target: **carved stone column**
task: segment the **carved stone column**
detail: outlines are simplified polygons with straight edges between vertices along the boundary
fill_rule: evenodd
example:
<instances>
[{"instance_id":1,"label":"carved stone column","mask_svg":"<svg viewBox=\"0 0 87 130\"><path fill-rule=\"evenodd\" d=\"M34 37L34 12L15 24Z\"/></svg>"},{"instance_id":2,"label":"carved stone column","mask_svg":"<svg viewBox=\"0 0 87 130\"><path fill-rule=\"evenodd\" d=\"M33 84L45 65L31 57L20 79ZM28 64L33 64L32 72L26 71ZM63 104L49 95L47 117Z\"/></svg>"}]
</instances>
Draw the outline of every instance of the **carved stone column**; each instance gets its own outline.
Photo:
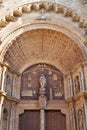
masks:
<instances>
[{"instance_id":1,"label":"carved stone column","mask_svg":"<svg viewBox=\"0 0 87 130\"><path fill-rule=\"evenodd\" d=\"M82 66L81 78L82 82L82 86L80 87L82 87L82 91L86 91L86 86L85 79L84 70L84 66Z\"/></svg>"},{"instance_id":2,"label":"carved stone column","mask_svg":"<svg viewBox=\"0 0 87 130\"><path fill-rule=\"evenodd\" d=\"M2 79L1 86L1 90L4 91L4 88L5 76L7 69L7 67L5 66L3 66Z\"/></svg>"},{"instance_id":3,"label":"carved stone column","mask_svg":"<svg viewBox=\"0 0 87 130\"><path fill-rule=\"evenodd\" d=\"M4 99L4 98L5 97L0 95L0 130L2 130L2 107Z\"/></svg>"},{"instance_id":4,"label":"carved stone column","mask_svg":"<svg viewBox=\"0 0 87 130\"><path fill-rule=\"evenodd\" d=\"M47 102L47 100L45 99L47 99L45 95L46 93L46 87L45 89L46 85L46 79L44 75L42 74L40 77L40 86L39 95L40 93L39 100L40 114L40 130L45 130L45 110Z\"/></svg>"},{"instance_id":5,"label":"carved stone column","mask_svg":"<svg viewBox=\"0 0 87 130\"><path fill-rule=\"evenodd\" d=\"M0 74L1 72L0 77L0 87L1 85L0 90L0 130L2 130L2 107L4 100L5 92L4 91L4 87L5 75L7 68L6 66L0 66Z\"/></svg>"},{"instance_id":6,"label":"carved stone column","mask_svg":"<svg viewBox=\"0 0 87 130\"><path fill-rule=\"evenodd\" d=\"M46 110L42 109L40 111L40 130L45 130L45 111Z\"/></svg>"},{"instance_id":7,"label":"carved stone column","mask_svg":"<svg viewBox=\"0 0 87 130\"><path fill-rule=\"evenodd\" d=\"M2 73L2 66L0 64L0 88L1 90L1 85Z\"/></svg>"}]
</instances>

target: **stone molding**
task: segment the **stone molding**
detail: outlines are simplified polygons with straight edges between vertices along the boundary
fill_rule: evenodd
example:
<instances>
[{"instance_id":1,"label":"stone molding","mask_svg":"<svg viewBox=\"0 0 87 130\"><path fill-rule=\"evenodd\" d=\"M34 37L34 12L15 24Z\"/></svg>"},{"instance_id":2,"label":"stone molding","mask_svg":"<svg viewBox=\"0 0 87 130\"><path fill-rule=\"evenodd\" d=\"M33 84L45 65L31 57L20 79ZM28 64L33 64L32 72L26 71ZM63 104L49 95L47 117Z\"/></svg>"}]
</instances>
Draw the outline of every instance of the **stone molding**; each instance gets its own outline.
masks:
<instances>
[{"instance_id":1,"label":"stone molding","mask_svg":"<svg viewBox=\"0 0 87 130\"><path fill-rule=\"evenodd\" d=\"M1 90L0 91L0 97L2 97L2 96L6 98L4 99L8 99L6 100L14 102L19 103L20 101L20 100L15 98L11 96L8 96L6 92Z\"/></svg>"},{"instance_id":2,"label":"stone molding","mask_svg":"<svg viewBox=\"0 0 87 130\"><path fill-rule=\"evenodd\" d=\"M80 98L87 98L87 92L85 90L83 93L83 91L79 93L75 96L67 99L65 101L68 103L73 102L77 102L75 101L80 100Z\"/></svg>"},{"instance_id":3,"label":"stone molding","mask_svg":"<svg viewBox=\"0 0 87 130\"><path fill-rule=\"evenodd\" d=\"M46 23L43 21L39 23L35 22L34 24L23 25L23 28L22 26L18 28L14 31L11 32L11 34L9 34L3 42L2 44L5 43L3 44L7 44L6 45L5 48L1 48L1 50L2 50L0 59L3 61L3 57L8 49L14 42L15 40L16 42L16 36L17 38L19 34L20 35L22 32L21 31L24 27L25 33L27 30L31 30L32 28L32 30L36 28L37 26L38 29L42 27L43 28L51 28L53 30L64 32L63 31L65 32L63 33L69 36L71 33L71 37L70 35L71 39L72 39L76 41L77 41L78 44L83 43L84 43L84 40L79 38L81 38L81 37L77 35L74 31L75 30L70 30L63 27L59 25L53 24L49 22L46 22ZM13 37L13 41L12 38L10 41L9 37L10 38ZM76 39L77 36L78 39ZM6 39L6 43L5 42ZM84 53L86 53L85 51Z\"/></svg>"},{"instance_id":4,"label":"stone molding","mask_svg":"<svg viewBox=\"0 0 87 130\"><path fill-rule=\"evenodd\" d=\"M71 9L67 7L60 5L56 3L50 2L51 3L47 2L35 2L31 3L28 3L24 5L23 4L21 8L21 6L18 8L14 10L13 11L13 16L9 15L11 14L5 16L5 20L8 22L15 20L12 18L15 17L21 17L23 13L28 13L32 11L38 11L42 9L46 10L47 11L52 11L56 13L64 13L64 16L67 17L72 17L72 21L76 22L80 22L80 17L78 17L78 14L77 14ZM6 21L1 20L2 24L0 24L0 27L5 27L6 26L4 22ZM86 27L81 26L81 28L85 28ZM85 21L84 24L86 24ZM73 18L74 16L74 20Z\"/></svg>"},{"instance_id":5,"label":"stone molding","mask_svg":"<svg viewBox=\"0 0 87 130\"><path fill-rule=\"evenodd\" d=\"M77 22L79 27L83 29L84 31L84 28L87 28L87 21L82 19L80 15L78 14L73 10L69 8L56 3L50 2L51 3L47 2L34 2L32 3L28 3L24 5L20 6L12 11L12 9L10 13L9 11L9 15L8 13L3 19L1 17L0 24L0 28L2 28L6 27L7 24L9 24L9 22L13 22L17 19L16 18L24 16L22 15L26 13L28 13L26 14L33 12L31 11L36 12L38 12L43 9L46 11L44 12L50 12L48 13L53 12L57 14L61 14L60 13L65 17L68 18L66 17L71 17L72 22ZM86 32L85 33L86 35Z\"/></svg>"},{"instance_id":6,"label":"stone molding","mask_svg":"<svg viewBox=\"0 0 87 130\"><path fill-rule=\"evenodd\" d=\"M0 65L2 66L6 66L10 72L14 73L19 76L21 76L21 73L18 72L11 68L9 64L5 62L1 62L0 60Z\"/></svg>"}]
</instances>

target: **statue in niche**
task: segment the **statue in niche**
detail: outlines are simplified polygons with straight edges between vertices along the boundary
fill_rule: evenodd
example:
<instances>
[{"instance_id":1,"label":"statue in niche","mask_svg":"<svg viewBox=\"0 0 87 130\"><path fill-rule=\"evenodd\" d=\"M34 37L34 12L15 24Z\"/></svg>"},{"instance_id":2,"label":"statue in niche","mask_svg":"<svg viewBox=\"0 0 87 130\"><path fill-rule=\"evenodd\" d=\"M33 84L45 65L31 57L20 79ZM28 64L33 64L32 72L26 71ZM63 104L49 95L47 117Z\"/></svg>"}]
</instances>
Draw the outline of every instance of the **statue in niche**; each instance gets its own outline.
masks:
<instances>
[{"instance_id":1,"label":"statue in niche","mask_svg":"<svg viewBox=\"0 0 87 130\"><path fill-rule=\"evenodd\" d=\"M3 111L3 130L6 130L7 128L7 123L8 115L8 111L9 110L5 109Z\"/></svg>"},{"instance_id":2,"label":"statue in niche","mask_svg":"<svg viewBox=\"0 0 87 130\"><path fill-rule=\"evenodd\" d=\"M76 94L80 92L80 87L79 78L80 77L76 76L75 81L75 92Z\"/></svg>"},{"instance_id":3,"label":"statue in niche","mask_svg":"<svg viewBox=\"0 0 87 130\"><path fill-rule=\"evenodd\" d=\"M10 77L11 76L7 75L6 80L6 90L9 95L10 93Z\"/></svg>"},{"instance_id":4,"label":"statue in niche","mask_svg":"<svg viewBox=\"0 0 87 130\"><path fill-rule=\"evenodd\" d=\"M40 90L45 91L46 83L46 78L43 73L42 75L41 73L40 80Z\"/></svg>"},{"instance_id":5,"label":"statue in niche","mask_svg":"<svg viewBox=\"0 0 87 130\"><path fill-rule=\"evenodd\" d=\"M83 119L83 112L80 108L78 111L78 124L79 130L84 130L84 126Z\"/></svg>"},{"instance_id":6,"label":"statue in niche","mask_svg":"<svg viewBox=\"0 0 87 130\"><path fill-rule=\"evenodd\" d=\"M46 95L45 97L46 89L46 78L43 73L42 75L41 73L40 79L39 83L40 81L40 86L39 95L40 93L39 100L39 107L42 108L46 107Z\"/></svg>"}]
</instances>

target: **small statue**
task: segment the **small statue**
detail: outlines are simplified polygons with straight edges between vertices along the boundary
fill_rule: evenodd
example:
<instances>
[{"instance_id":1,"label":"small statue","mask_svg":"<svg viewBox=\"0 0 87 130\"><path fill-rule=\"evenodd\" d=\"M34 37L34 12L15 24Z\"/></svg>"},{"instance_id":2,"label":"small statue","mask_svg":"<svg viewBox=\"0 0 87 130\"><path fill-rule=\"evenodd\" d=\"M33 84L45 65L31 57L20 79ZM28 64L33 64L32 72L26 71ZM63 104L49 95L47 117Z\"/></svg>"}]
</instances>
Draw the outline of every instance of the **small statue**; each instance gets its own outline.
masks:
<instances>
[{"instance_id":1,"label":"small statue","mask_svg":"<svg viewBox=\"0 0 87 130\"><path fill-rule=\"evenodd\" d=\"M46 79L44 75L45 74L41 74L40 79L40 85L41 89L40 87L41 90L45 90L46 84Z\"/></svg>"},{"instance_id":2,"label":"small statue","mask_svg":"<svg viewBox=\"0 0 87 130\"><path fill-rule=\"evenodd\" d=\"M76 94L80 92L80 88L79 77L77 76L75 80L75 92Z\"/></svg>"},{"instance_id":3,"label":"small statue","mask_svg":"<svg viewBox=\"0 0 87 130\"><path fill-rule=\"evenodd\" d=\"M83 118L83 113L81 109L78 111L78 120L79 130L83 130L84 128L84 124L83 121L84 123Z\"/></svg>"}]
</instances>

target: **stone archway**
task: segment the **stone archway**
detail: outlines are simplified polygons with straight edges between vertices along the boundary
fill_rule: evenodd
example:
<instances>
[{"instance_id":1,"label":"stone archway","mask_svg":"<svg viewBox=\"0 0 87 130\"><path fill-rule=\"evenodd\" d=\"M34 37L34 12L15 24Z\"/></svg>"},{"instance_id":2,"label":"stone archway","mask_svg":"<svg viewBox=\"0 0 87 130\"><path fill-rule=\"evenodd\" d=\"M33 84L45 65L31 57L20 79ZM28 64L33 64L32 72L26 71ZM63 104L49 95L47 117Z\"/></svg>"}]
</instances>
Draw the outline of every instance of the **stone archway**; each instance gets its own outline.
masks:
<instances>
[{"instance_id":1,"label":"stone archway","mask_svg":"<svg viewBox=\"0 0 87 130\"><path fill-rule=\"evenodd\" d=\"M33 3L27 5L27 7L19 7L19 9L16 8L13 12L13 15L6 15L5 20L9 20L7 22L2 20L0 21L0 25L5 26L1 30L2 42L0 48L0 66L1 74L0 72L1 89L0 93L1 97L1 107L4 103L3 107L4 111L2 112L2 116L4 116L4 112L8 111L8 119L7 123L8 129L12 129L17 130L19 123L19 115L23 114L27 111L40 111L40 115L44 115L45 112L52 112L56 111L65 118L66 115L66 130L77 130L79 127L77 122L81 122L78 116L78 111L80 110L84 111L81 116L86 122L85 111L86 107L84 99L86 95L83 91L87 90L86 83L87 85L87 77L86 79L87 73L86 71L87 67L87 63L85 63L87 56L87 50L84 43L86 39L86 34L84 29L87 25L85 21L80 22L79 15L74 13L72 17L73 10L60 6L57 7L57 4L51 3L43 3ZM61 71L64 77L64 88L65 100L63 97L60 101L58 98L54 101L55 97L54 94L49 98L54 100L48 101L48 107L41 111L41 110L38 106L38 100L27 100L25 101L21 100L23 97L20 98L20 91L21 75L27 67L31 68L30 67L35 64L39 64L50 65L55 67ZM82 126L86 130L86 124L82 122ZM28 5L30 6L32 12L28 12ZM43 8L46 12L43 17L43 12L41 12ZM78 84L74 84L77 79L78 76ZM8 90L6 94L5 91L7 86L8 86ZM29 91L27 95L31 95L31 91ZM76 23L71 24L71 21L76 22ZM76 89L80 89L76 94ZM13 20L14 17L15 22L11 22L10 20L14 21ZM61 92L57 93L56 95L61 94ZM9 86L8 84L7 80L9 80ZM43 123L44 119L40 121ZM41 128L41 130L45 128ZM56 11L57 8L57 13Z\"/></svg>"},{"instance_id":2,"label":"stone archway","mask_svg":"<svg viewBox=\"0 0 87 130\"><path fill-rule=\"evenodd\" d=\"M13 41L13 43L9 48L6 53L4 57L4 61L8 63L12 67L13 65L15 69L20 72L24 70L22 69L25 68L26 69L27 67L36 63L49 63L53 64L52 61L54 61L54 67L56 64L56 67L62 71L67 71L65 72L72 70L74 66L84 61L85 61L84 57L81 50L75 42L64 34L53 30L47 29L36 29L34 30L28 31L22 34L18 37L17 36L16 41ZM63 51L64 50L66 51ZM68 62L65 62L66 61Z\"/></svg>"},{"instance_id":3,"label":"stone archway","mask_svg":"<svg viewBox=\"0 0 87 130\"><path fill-rule=\"evenodd\" d=\"M36 130L34 129L45 130L52 130L54 129L63 130L61 129L66 130L66 125L68 130L67 122L68 118L68 112L67 105L64 100L65 100L64 89L64 79L63 75L59 70L52 66L44 63L40 63L32 66L28 68L22 73L21 84L21 103L19 104L19 108L21 108L22 106L23 112L22 114L18 113L19 117L19 130L23 129L21 130L27 129L25 130L31 129ZM64 109L66 112L66 113L63 111ZM27 101L26 103L24 102ZM23 105L24 104L26 105ZM35 121L36 120L38 121Z\"/></svg>"}]
</instances>

